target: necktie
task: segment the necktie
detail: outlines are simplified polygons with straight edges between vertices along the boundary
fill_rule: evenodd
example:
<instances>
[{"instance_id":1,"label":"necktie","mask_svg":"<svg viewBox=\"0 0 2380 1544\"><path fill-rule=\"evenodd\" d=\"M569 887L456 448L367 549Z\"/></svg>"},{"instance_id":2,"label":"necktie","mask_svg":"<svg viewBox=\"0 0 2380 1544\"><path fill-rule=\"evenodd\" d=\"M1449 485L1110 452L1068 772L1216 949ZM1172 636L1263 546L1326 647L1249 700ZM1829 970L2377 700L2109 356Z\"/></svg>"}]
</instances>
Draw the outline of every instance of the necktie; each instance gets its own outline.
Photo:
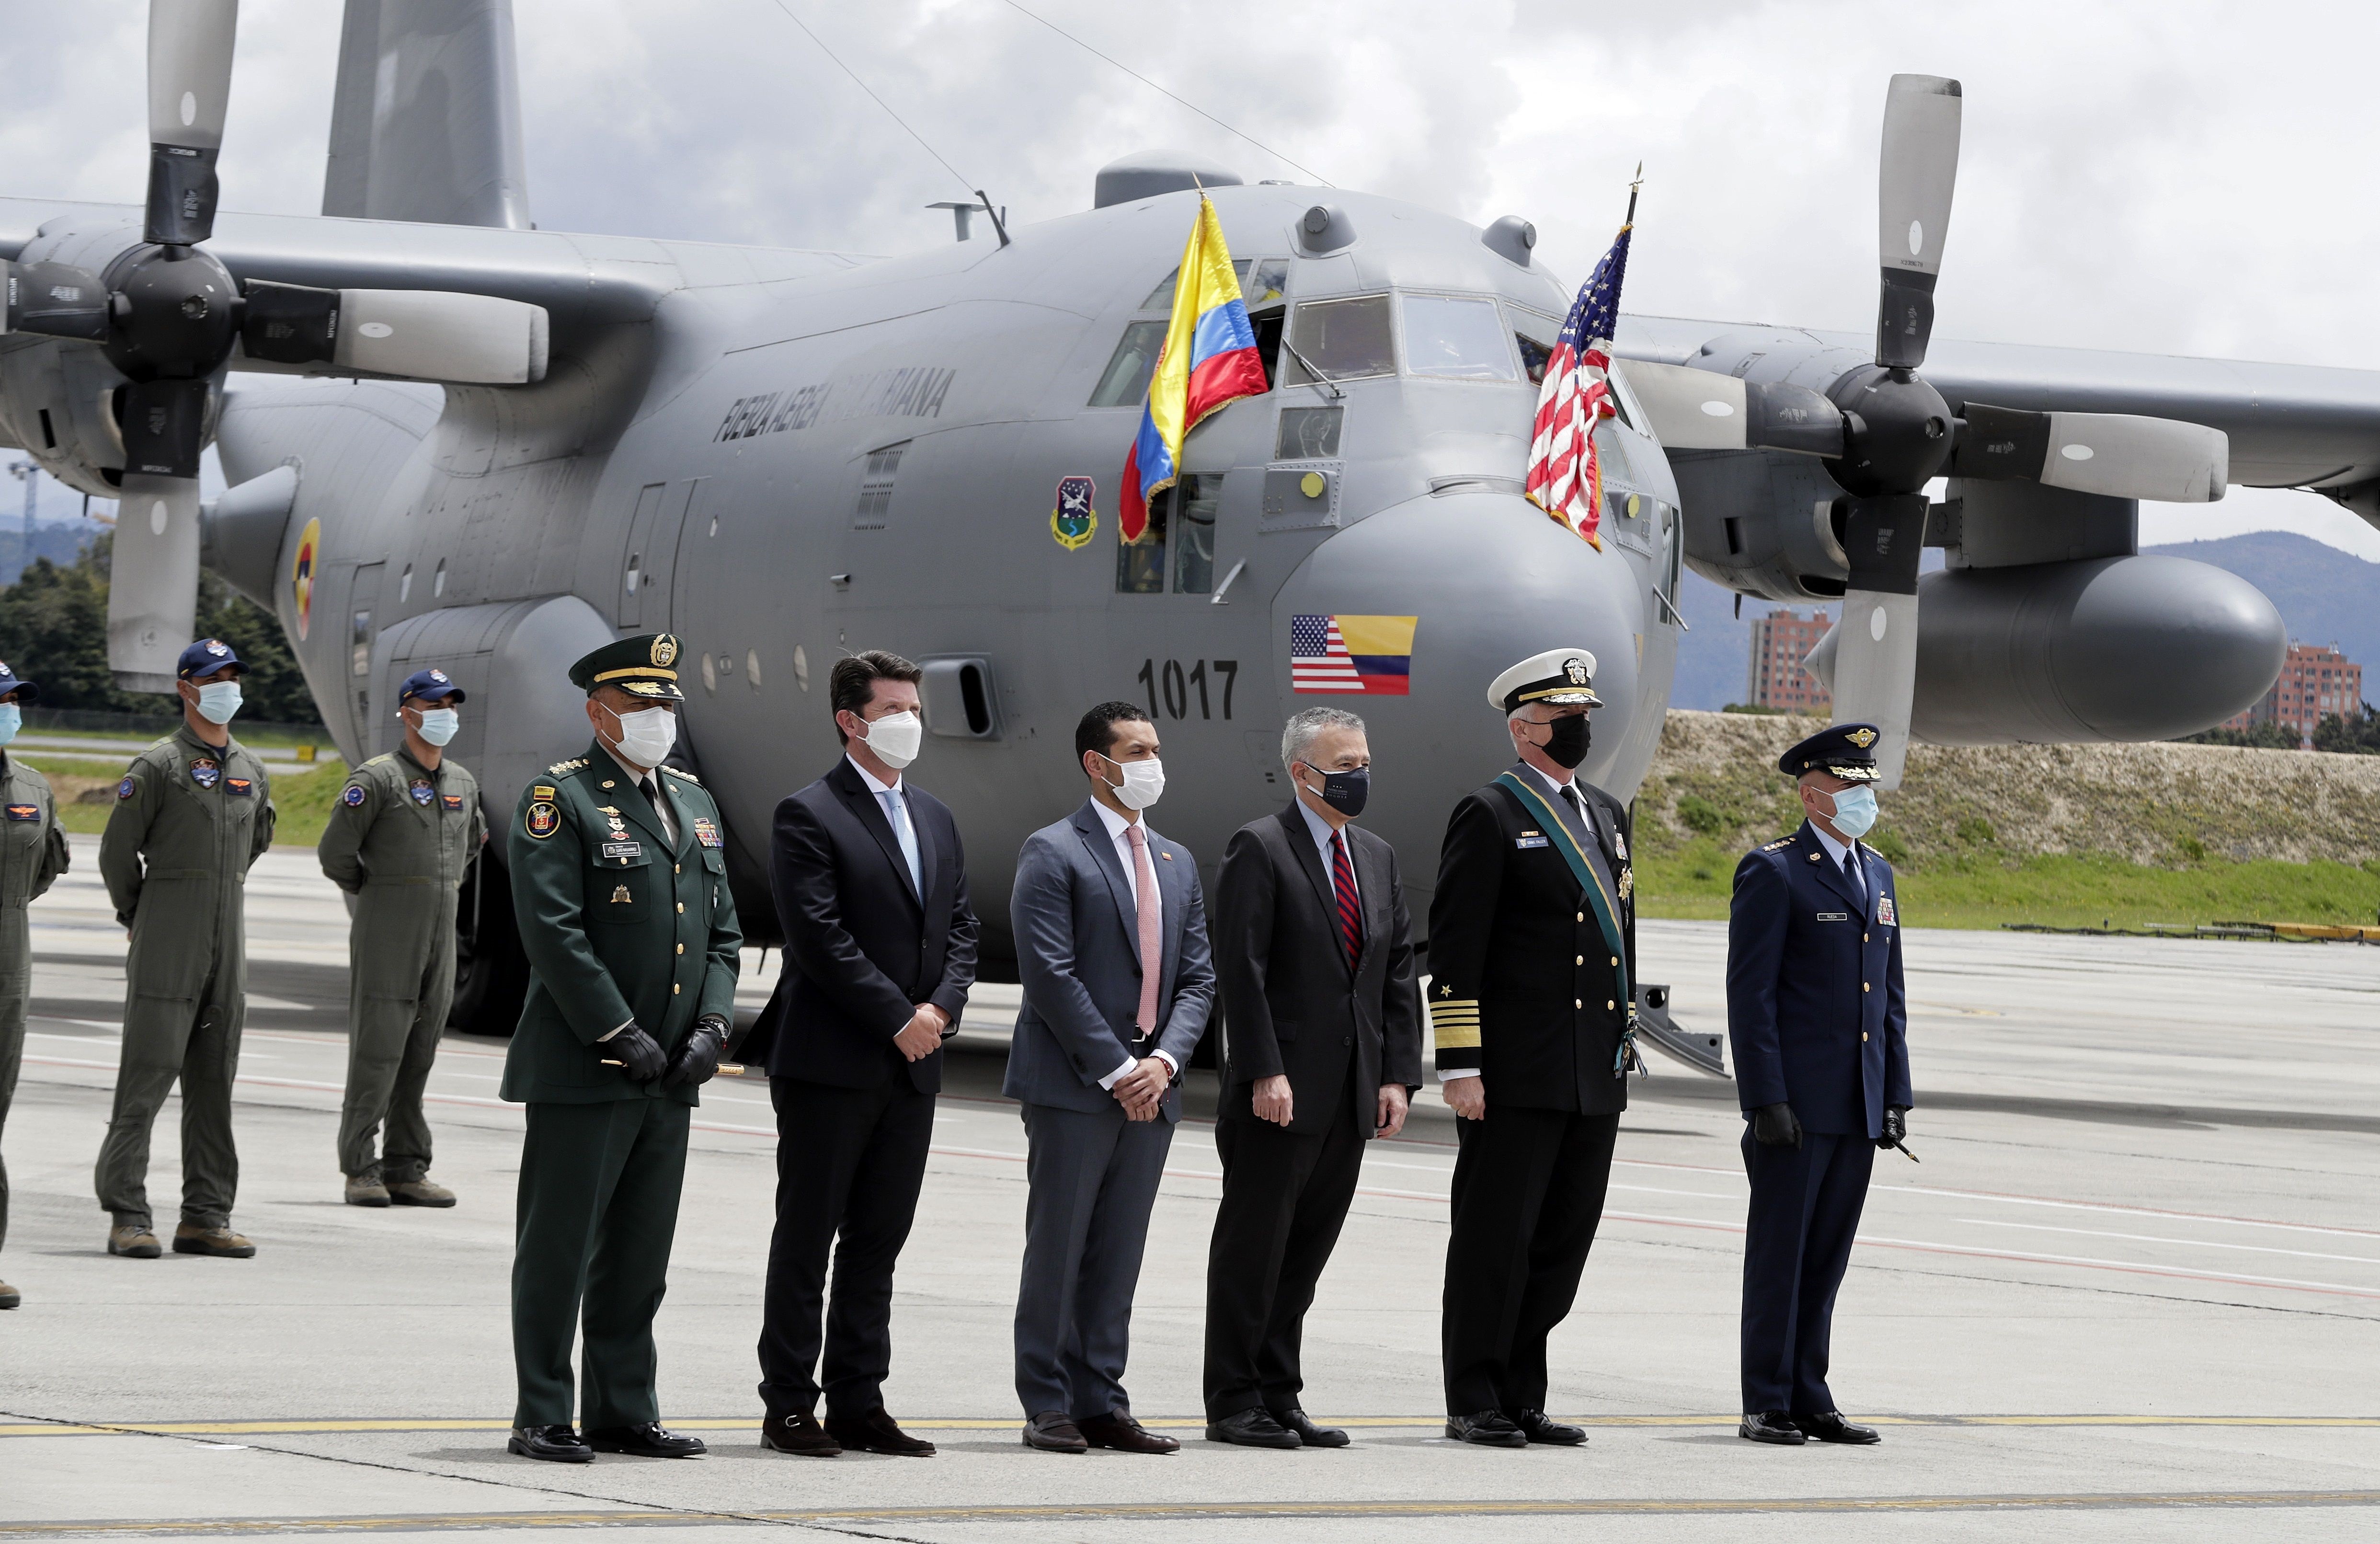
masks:
<instances>
[{"instance_id":1,"label":"necktie","mask_svg":"<svg viewBox=\"0 0 2380 1544\"><path fill-rule=\"evenodd\" d=\"M905 859L915 892L922 898L922 884L918 846L905 810L905 800L898 790L883 790L879 795Z\"/></svg>"},{"instance_id":2,"label":"necktie","mask_svg":"<svg viewBox=\"0 0 2380 1544\"><path fill-rule=\"evenodd\" d=\"M650 805L658 810L659 807L657 791L652 778L649 775L638 783L638 789Z\"/></svg>"},{"instance_id":3,"label":"necktie","mask_svg":"<svg viewBox=\"0 0 2380 1544\"><path fill-rule=\"evenodd\" d=\"M1855 849L1847 849L1842 859L1842 871L1854 895L1864 909L1866 897L1861 866L1857 861Z\"/></svg>"},{"instance_id":4,"label":"necktie","mask_svg":"<svg viewBox=\"0 0 2380 1544\"><path fill-rule=\"evenodd\" d=\"M1147 833L1143 823L1135 822L1124 828L1135 861L1135 894L1142 980L1135 1022L1143 1039L1155 1033L1162 962L1160 927L1160 898L1156 875L1147 846Z\"/></svg>"},{"instance_id":5,"label":"necktie","mask_svg":"<svg viewBox=\"0 0 2380 1544\"><path fill-rule=\"evenodd\" d=\"M1332 833L1333 880L1341 940L1349 967L1353 969L1362 952L1363 927L1352 863L1342 831Z\"/></svg>"}]
</instances>

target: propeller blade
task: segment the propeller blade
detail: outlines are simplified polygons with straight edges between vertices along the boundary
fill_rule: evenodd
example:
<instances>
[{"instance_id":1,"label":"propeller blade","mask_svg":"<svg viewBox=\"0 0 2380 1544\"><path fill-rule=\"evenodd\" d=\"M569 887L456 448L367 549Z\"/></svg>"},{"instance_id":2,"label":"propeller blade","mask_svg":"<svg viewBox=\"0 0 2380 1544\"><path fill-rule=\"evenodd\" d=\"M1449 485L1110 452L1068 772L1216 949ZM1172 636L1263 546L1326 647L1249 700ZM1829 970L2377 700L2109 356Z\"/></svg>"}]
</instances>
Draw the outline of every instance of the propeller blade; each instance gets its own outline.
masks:
<instances>
[{"instance_id":1,"label":"propeller blade","mask_svg":"<svg viewBox=\"0 0 2380 1544\"><path fill-rule=\"evenodd\" d=\"M1881 295L1876 362L1880 367L1914 369L1925 361L1934 321L1933 297L1951 208L1959 155L1962 99L1959 81L1939 78L1896 73L1889 84L1882 137L1879 186L1879 254Z\"/></svg>"},{"instance_id":2,"label":"propeller blade","mask_svg":"<svg viewBox=\"0 0 2380 1544\"><path fill-rule=\"evenodd\" d=\"M0 334L21 332L96 341L106 340L110 322L108 292L98 277L88 271L68 264L49 262L23 263L0 262L0 276L5 276L5 308L0 310Z\"/></svg>"},{"instance_id":3,"label":"propeller blade","mask_svg":"<svg viewBox=\"0 0 2380 1544\"><path fill-rule=\"evenodd\" d=\"M2033 412L1970 403L1948 475L1985 480L2025 479L2076 492L2162 502L2216 502L2224 496L2228 482L2228 435L2218 430L2186 421L2130 415Z\"/></svg>"},{"instance_id":4,"label":"propeller blade","mask_svg":"<svg viewBox=\"0 0 2380 1544\"><path fill-rule=\"evenodd\" d=\"M463 293L401 290L332 290L261 282L249 284L241 335L241 348L252 359L287 363L321 363L382 375L458 383L515 384L540 382L547 370L549 314L540 307L493 297Z\"/></svg>"},{"instance_id":5,"label":"propeller blade","mask_svg":"<svg viewBox=\"0 0 2380 1544\"><path fill-rule=\"evenodd\" d=\"M1882 734L1875 751L1883 789L1898 787L1905 758L1912 699L1917 638L1917 583L1928 501L1922 493L1853 499L1843 541L1850 569L1841 618L1830 636L1834 641L1830 684L1836 721L1874 723Z\"/></svg>"},{"instance_id":6,"label":"propeller blade","mask_svg":"<svg viewBox=\"0 0 2380 1544\"><path fill-rule=\"evenodd\" d=\"M199 476L209 383L205 379L134 382L122 388L120 426L126 450L126 474L179 480Z\"/></svg>"},{"instance_id":7,"label":"propeller blade","mask_svg":"<svg viewBox=\"0 0 2380 1544\"><path fill-rule=\"evenodd\" d=\"M200 485L196 478L163 477L127 471L112 544L108 607L108 659L115 683L126 690L169 693L175 689L176 660L194 635L200 572Z\"/></svg>"},{"instance_id":8,"label":"propeller blade","mask_svg":"<svg viewBox=\"0 0 2380 1544\"><path fill-rule=\"evenodd\" d=\"M237 24L237 0L151 0L148 67L149 123L152 154L145 224L145 239L164 245L192 245L211 236L218 192L215 166L225 120Z\"/></svg>"},{"instance_id":9,"label":"propeller blade","mask_svg":"<svg viewBox=\"0 0 2380 1544\"><path fill-rule=\"evenodd\" d=\"M1718 449L1764 448L1833 457L1843 455L1843 417L1838 407L1817 392L1791 384L1746 383L1734 377L1689 368L1631 360L1622 367L1628 383L1653 422L1654 434L1667 449Z\"/></svg>"}]
</instances>

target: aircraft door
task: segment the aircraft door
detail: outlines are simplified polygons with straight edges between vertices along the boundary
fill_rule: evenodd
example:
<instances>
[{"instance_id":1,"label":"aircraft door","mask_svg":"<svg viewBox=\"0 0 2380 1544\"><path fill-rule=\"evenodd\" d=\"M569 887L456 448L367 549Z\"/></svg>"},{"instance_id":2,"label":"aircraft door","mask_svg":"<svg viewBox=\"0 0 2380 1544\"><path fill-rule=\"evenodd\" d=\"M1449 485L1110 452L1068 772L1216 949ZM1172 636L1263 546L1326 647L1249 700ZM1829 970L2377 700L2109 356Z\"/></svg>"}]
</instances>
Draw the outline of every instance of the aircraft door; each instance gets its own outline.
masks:
<instances>
[{"instance_id":1,"label":"aircraft door","mask_svg":"<svg viewBox=\"0 0 2380 1544\"><path fill-rule=\"evenodd\" d=\"M622 630L642 627L645 593L650 588L644 581L653 527L668 487L666 483L652 483L641 488L625 544L615 615Z\"/></svg>"},{"instance_id":2,"label":"aircraft door","mask_svg":"<svg viewBox=\"0 0 2380 1544\"><path fill-rule=\"evenodd\" d=\"M689 506L700 479L670 483L647 484L640 491L624 550L617 613L622 629L665 629L671 626L675 561Z\"/></svg>"}]
</instances>

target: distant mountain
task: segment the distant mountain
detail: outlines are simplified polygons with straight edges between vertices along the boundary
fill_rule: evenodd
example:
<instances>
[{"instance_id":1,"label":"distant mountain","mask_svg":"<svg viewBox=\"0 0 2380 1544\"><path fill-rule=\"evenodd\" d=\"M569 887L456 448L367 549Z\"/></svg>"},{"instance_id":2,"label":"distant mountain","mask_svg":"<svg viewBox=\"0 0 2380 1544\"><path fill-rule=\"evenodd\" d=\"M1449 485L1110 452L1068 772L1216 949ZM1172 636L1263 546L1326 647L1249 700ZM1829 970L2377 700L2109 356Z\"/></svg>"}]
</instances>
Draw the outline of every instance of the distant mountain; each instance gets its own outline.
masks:
<instances>
[{"instance_id":1,"label":"distant mountain","mask_svg":"<svg viewBox=\"0 0 2380 1544\"><path fill-rule=\"evenodd\" d=\"M2366 699L2380 700L2380 563L2370 562L2301 534L2264 530L2221 539L2144 548L2147 553L2180 557L2223 568L2251 582L2276 603L2294 642L2337 644L2349 658L2366 667ZM1690 629L1681 639L1672 707L1716 711L1745 697L1750 620L1777 608L1763 601L1745 598L1740 621L1734 614L1734 595L1688 570L1679 605ZM1928 550L1926 568L1940 566L1940 553Z\"/></svg>"},{"instance_id":2,"label":"distant mountain","mask_svg":"<svg viewBox=\"0 0 2380 1544\"><path fill-rule=\"evenodd\" d=\"M59 567L72 566L83 548L103 529L92 522L79 519L63 522L37 521L30 554L31 558L47 557ZM0 512L0 588L14 583L28 564L21 520Z\"/></svg>"}]
</instances>

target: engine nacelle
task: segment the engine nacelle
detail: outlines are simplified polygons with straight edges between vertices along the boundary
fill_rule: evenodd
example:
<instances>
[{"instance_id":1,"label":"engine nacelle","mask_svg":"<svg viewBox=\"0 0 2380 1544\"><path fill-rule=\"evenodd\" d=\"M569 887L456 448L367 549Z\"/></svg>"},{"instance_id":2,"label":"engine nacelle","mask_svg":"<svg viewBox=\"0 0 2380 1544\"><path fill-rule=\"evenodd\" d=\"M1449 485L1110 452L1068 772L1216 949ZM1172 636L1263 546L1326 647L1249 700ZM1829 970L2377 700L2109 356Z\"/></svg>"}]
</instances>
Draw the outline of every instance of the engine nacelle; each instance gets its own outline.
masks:
<instances>
[{"instance_id":1,"label":"engine nacelle","mask_svg":"<svg viewBox=\"0 0 2380 1544\"><path fill-rule=\"evenodd\" d=\"M1921 583L1912 736L1937 744L2135 742L2174 738L2209 728L2251 706L2271 688L2286 658L2288 628L2269 599L2242 578L2207 565L2160 555L2127 555L2003 567L1954 569L1929 575ZM1808 669L1831 688L1836 633L1830 632L1806 662Z\"/></svg>"}]
</instances>

